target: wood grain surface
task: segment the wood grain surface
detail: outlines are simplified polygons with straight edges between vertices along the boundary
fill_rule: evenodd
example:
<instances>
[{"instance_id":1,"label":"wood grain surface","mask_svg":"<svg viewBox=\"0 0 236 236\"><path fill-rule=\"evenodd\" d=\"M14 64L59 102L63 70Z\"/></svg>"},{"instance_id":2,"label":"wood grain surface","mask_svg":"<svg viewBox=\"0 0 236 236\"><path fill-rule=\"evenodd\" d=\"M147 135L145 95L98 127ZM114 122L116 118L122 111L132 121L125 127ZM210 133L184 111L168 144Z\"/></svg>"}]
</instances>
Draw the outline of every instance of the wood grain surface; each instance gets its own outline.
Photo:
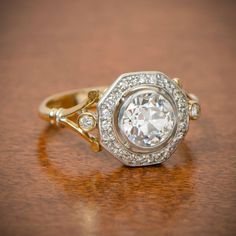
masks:
<instances>
[{"instance_id":1,"label":"wood grain surface","mask_svg":"<svg viewBox=\"0 0 236 236\"><path fill-rule=\"evenodd\" d=\"M130 236L169 235L236 235L236 145L235 141L236 57L235 1L181 0L177 1L137 0L115 1L111 0L57 1L7 1L0 1L0 102L1 108L0 125L0 235L36 236L41 235L126 235ZM98 154L93 153L87 144L71 131L52 128L38 118L38 106L46 96L66 90L98 85L110 85L121 73L141 70L159 70L173 77L180 77L186 89L199 95L202 105L202 115L199 121L192 122L188 135L172 158L162 165L143 168L127 168L105 151Z\"/></svg>"}]
</instances>

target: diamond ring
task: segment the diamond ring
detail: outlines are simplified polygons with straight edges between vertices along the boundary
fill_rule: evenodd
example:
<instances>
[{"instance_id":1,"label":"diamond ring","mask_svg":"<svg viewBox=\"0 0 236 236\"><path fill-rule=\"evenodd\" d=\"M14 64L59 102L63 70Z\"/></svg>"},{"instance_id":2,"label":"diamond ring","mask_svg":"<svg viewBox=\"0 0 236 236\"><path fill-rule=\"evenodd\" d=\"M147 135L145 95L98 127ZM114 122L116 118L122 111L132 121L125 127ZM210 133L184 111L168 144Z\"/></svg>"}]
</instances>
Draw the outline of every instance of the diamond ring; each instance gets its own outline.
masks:
<instances>
[{"instance_id":1,"label":"diamond ring","mask_svg":"<svg viewBox=\"0 0 236 236\"><path fill-rule=\"evenodd\" d=\"M175 150L186 134L189 126L189 120L196 120L200 114L200 106L198 98L194 95L186 92L177 78L171 79L163 73L151 71L153 72L137 72L122 74L109 88L101 87L76 90L54 95L43 101L39 108L39 113L42 118L57 126L70 128L77 132L82 137L91 144L92 150L96 152L100 151L104 148L124 164L128 166L144 166L162 163L168 159Z\"/></svg>"}]
</instances>

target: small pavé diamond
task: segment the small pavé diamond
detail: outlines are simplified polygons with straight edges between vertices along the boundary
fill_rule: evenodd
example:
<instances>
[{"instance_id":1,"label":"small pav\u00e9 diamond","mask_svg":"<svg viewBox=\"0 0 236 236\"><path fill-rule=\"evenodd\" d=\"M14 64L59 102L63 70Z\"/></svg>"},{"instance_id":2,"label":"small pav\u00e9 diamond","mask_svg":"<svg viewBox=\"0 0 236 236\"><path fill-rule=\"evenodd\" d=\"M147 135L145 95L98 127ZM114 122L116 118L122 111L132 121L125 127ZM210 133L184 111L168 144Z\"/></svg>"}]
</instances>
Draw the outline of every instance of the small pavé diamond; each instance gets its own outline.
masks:
<instances>
[{"instance_id":1,"label":"small pav\u00e9 diamond","mask_svg":"<svg viewBox=\"0 0 236 236\"><path fill-rule=\"evenodd\" d=\"M82 115L79 119L79 125L83 130L88 131L92 130L95 127L96 123L94 116L90 114L86 114Z\"/></svg>"},{"instance_id":2,"label":"small pav\u00e9 diamond","mask_svg":"<svg viewBox=\"0 0 236 236\"><path fill-rule=\"evenodd\" d=\"M108 109L104 108L106 109L103 109L102 113L102 117L105 119L110 117L110 113Z\"/></svg>"},{"instance_id":3,"label":"small pav\u00e9 diamond","mask_svg":"<svg viewBox=\"0 0 236 236\"><path fill-rule=\"evenodd\" d=\"M199 117L200 113L200 105L197 103L193 103L190 108L190 117L193 119L197 119Z\"/></svg>"},{"instance_id":4,"label":"small pav\u00e9 diamond","mask_svg":"<svg viewBox=\"0 0 236 236\"><path fill-rule=\"evenodd\" d=\"M109 122L106 120L105 119L102 123L102 127L104 130L108 130L109 128Z\"/></svg>"}]
</instances>

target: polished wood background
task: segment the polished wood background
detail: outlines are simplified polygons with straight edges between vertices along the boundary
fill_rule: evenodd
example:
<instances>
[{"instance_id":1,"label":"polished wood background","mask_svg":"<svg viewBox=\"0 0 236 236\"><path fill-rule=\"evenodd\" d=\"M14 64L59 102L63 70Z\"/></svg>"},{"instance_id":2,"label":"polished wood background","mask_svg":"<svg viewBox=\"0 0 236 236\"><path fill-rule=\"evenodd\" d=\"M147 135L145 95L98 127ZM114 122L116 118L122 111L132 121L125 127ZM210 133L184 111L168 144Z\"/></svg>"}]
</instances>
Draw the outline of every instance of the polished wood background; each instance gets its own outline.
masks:
<instances>
[{"instance_id":1,"label":"polished wood background","mask_svg":"<svg viewBox=\"0 0 236 236\"><path fill-rule=\"evenodd\" d=\"M0 235L27 235L31 236L46 235L126 235L130 236L159 235L234 235L236 231L236 178L235 109L236 89L236 60L235 1L183 1L159 1L155 0L111 1L92 0L76 1L8 1L0 1L0 108ZM143 168L127 168L104 151L95 155L84 142L74 133L68 130L59 130L51 128L38 118L37 109L42 99L51 94L69 89L98 85L111 84L121 73L141 70L159 70L171 76L181 77L186 89L198 94L202 103L202 115L200 120L191 123L191 127L187 137L173 157L163 165Z\"/></svg>"}]
</instances>

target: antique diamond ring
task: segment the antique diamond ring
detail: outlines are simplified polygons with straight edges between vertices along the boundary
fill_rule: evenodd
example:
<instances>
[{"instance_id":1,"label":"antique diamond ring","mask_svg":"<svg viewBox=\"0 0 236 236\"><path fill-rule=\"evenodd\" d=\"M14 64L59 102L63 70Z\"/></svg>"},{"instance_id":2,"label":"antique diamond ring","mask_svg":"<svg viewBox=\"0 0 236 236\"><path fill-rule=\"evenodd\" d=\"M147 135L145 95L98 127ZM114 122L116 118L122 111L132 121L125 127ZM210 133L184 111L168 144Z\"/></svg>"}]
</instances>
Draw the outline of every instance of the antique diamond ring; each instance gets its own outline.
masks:
<instances>
[{"instance_id":1,"label":"antique diamond ring","mask_svg":"<svg viewBox=\"0 0 236 236\"><path fill-rule=\"evenodd\" d=\"M198 118L200 114L200 107L198 99L195 95L188 93L183 89L178 78L171 79L162 72L151 72L137 72L122 74L109 88L101 87L70 91L65 93L54 95L48 98L40 105L39 110L40 116L51 123L61 127L70 127L91 144L91 148L96 152L100 151L104 148L124 164L128 166L146 166L161 163L168 159L175 150L186 134L189 126L189 119L194 120Z\"/></svg>"}]
</instances>

